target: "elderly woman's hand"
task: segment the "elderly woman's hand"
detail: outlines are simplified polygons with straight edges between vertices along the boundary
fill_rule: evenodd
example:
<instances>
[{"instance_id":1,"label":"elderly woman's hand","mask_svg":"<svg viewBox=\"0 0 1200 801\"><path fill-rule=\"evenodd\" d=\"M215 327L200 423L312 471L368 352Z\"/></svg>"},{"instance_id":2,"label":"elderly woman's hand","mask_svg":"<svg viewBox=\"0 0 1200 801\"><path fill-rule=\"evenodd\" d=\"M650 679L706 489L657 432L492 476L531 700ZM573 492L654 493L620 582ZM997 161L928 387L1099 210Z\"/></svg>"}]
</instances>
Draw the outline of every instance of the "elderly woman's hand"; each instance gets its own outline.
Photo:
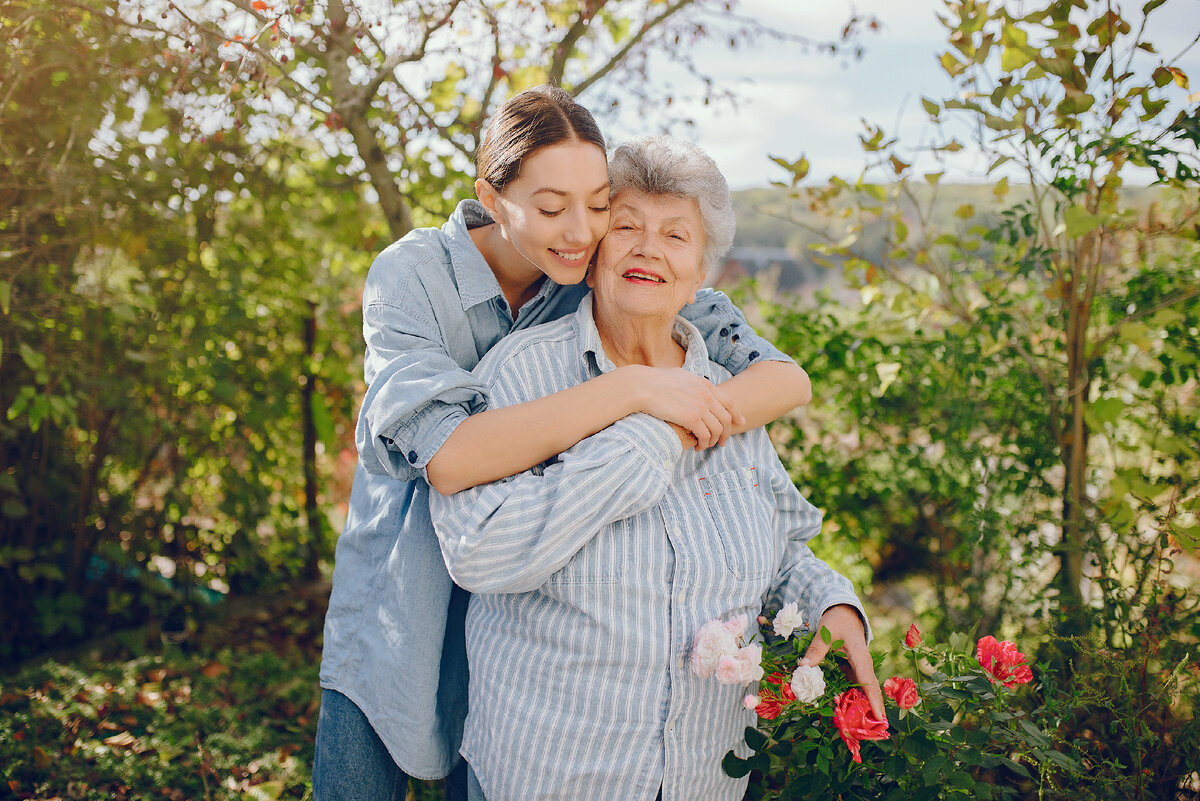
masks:
<instances>
[{"instance_id":1,"label":"elderly woman's hand","mask_svg":"<svg viewBox=\"0 0 1200 801\"><path fill-rule=\"evenodd\" d=\"M863 623L857 608L844 604L838 604L825 611L817 625L828 629L834 642L841 640L843 644L842 649L849 663L850 679L861 687L869 700L874 716L879 720L886 720L883 696L867 644ZM815 636L800 665L816 666L823 660L830 647L820 636Z\"/></svg>"},{"instance_id":2,"label":"elderly woman's hand","mask_svg":"<svg viewBox=\"0 0 1200 801\"><path fill-rule=\"evenodd\" d=\"M639 410L686 430L695 438L695 449L700 450L726 443L735 425L742 425L746 422L726 392L706 379L679 368L661 368L634 366L621 369L635 370L637 379L635 391Z\"/></svg>"}]
</instances>

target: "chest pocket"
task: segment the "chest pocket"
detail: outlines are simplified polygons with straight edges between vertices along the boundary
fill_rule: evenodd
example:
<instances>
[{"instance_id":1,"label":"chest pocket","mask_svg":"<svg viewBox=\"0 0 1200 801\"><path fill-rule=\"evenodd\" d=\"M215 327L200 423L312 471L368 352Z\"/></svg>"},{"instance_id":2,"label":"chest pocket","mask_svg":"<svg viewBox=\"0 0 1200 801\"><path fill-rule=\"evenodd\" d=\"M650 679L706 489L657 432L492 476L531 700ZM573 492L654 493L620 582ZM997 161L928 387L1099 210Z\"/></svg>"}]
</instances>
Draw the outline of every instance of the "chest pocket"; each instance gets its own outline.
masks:
<instances>
[{"instance_id":1,"label":"chest pocket","mask_svg":"<svg viewBox=\"0 0 1200 801\"><path fill-rule=\"evenodd\" d=\"M698 479L708 512L715 526L728 569L738 580L759 580L773 577L777 564L774 529L772 523L773 509L769 503L767 488L759 486L759 471L752 466L713 474Z\"/></svg>"}]
</instances>

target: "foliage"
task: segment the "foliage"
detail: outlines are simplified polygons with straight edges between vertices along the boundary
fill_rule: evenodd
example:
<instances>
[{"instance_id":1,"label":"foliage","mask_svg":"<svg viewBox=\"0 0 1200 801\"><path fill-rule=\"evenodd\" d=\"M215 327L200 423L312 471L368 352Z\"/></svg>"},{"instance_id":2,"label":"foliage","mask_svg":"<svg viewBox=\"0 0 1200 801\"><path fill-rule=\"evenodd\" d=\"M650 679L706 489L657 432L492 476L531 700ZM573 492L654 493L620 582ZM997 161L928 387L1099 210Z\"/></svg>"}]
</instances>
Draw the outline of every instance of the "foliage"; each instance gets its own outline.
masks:
<instances>
[{"instance_id":1,"label":"foliage","mask_svg":"<svg viewBox=\"0 0 1200 801\"><path fill-rule=\"evenodd\" d=\"M957 84L954 99L922 101L938 134L935 157L964 148L951 131L975 131L974 148L991 156L994 212L963 203L950 220L932 211L942 174L914 169L922 156L870 126L862 141L874 163L859 179L805 188L806 161L780 160L794 207L839 223L816 247L817 257L841 268L861 303L767 303L769 324L823 385L809 414L781 433L798 481L828 511L829 555L858 578L888 589L879 596L915 610L934 632L1017 632L1039 658L1041 684L1020 706L1086 761L1088 780L1044 789L1043 795L1095 798L1194 798L1200 768L1181 746L1197 738L1197 654L1200 648L1196 547L1200 451L1195 410L1197 352L1189 346L1200 326L1195 99L1183 100L1187 77L1143 38L1144 18L1160 13L1157 1L1125 19L1113 6L1043 1L1019 8L1003 3L950 3L945 19L949 48L942 65ZM1155 190L1128 191L1124 183L1143 175L1158 183Z\"/></svg>"},{"instance_id":2,"label":"foliage","mask_svg":"<svg viewBox=\"0 0 1200 801\"><path fill-rule=\"evenodd\" d=\"M863 145L895 179L887 184L835 179L828 187L802 188L804 161L788 162L795 201L846 223L818 249L822 258L841 265L870 311L862 314L779 309L774 322L816 373L833 378L844 390L821 435L828 446L836 431L850 431L853 454L811 454L817 438L794 441L805 458L832 460L814 479L833 508L862 510L843 522L859 532L902 532L877 546L881 576L918 572L962 596L939 598L957 625L968 608L986 625L1048 614L1062 634L1086 633L1090 608L1111 621L1120 587L1143 587L1145 553L1196 547L1199 452L1194 406L1196 353L1182 346L1200 325L1194 111L1176 110L1170 92L1187 78L1168 62L1146 63L1155 49L1114 11L1068 2L1045 2L1017 14L1001 3L953 3L946 18L951 51L942 61L967 98L923 103L944 136L935 154L963 148L947 133L956 122L982 132L974 146L995 156L993 168L1019 166L1029 183L1017 194L1003 177L994 186L999 214L980 220L975 207L961 206L953 225L936 228L916 186L939 183L940 173L913 175L916 158L872 127ZM1122 182L1140 164L1164 186L1150 207L1132 207ZM887 237L878 252L860 252L858 238L882 225Z\"/></svg>"},{"instance_id":3,"label":"foliage","mask_svg":"<svg viewBox=\"0 0 1200 801\"><path fill-rule=\"evenodd\" d=\"M137 76L149 53L97 7L18 4L5 19L14 32L7 50L5 125L26 138L12 139L14 204L6 224L0 316L0 407L7 412L0 426L0 586L6 613L0 639L0 663L16 661L55 641L155 618L181 631L200 602L316 573L333 548L324 492L340 500L348 490L343 457L357 395L357 287L383 232L365 198L310 141L250 147L237 135L202 143L177 135L181 119L163 100L171 85L166 75ZM47 65L68 57L90 56L94 83L37 79ZM143 113L126 107L130 91L143 96ZM24 119L26 94L38 97Z\"/></svg>"},{"instance_id":4,"label":"foliage","mask_svg":"<svg viewBox=\"0 0 1200 801\"><path fill-rule=\"evenodd\" d=\"M198 131L210 134L216 129L285 129L302 136L321 132L329 150L347 156L347 174L371 184L394 238L417 225L445 217L457 198L470 193L469 172L487 120L496 105L522 89L549 82L570 90L598 110L622 104L663 109L673 100L652 94L645 79L651 53L667 52L697 79L692 83L708 101L728 94L693 62L687 46L712 35L744 44L757 36L773 34L768 26L730 15L733 0L585 0L533 0L514 3L473 0L452 0L434 5L413 0L376 4L336 0L176 1L164 9L158 0L132 0L121 5L136 34L159 43L180 79L178 103L190 108ZM870 22L854 19L843 36L850 41ZM224 119L214 128L212 117Z\"/></svg>"},{"instance_id":5,"label":"foliage","mask_svg":"<svg viewBox=\"0 0 1200 801\"><path fill-rule=\"evenodd\" d=\"M260 606L210 620L185 651L172 647L144 650L131 635L101 662L89 652L67 661L48 660L0 682L0 785L12 798L57 797L72 799L170 798L261 799L307 797L319 695L316 673L323 602L312 591L277 597Z\"/></svg>"},{"instance_id":6,"label":"foliage","mask_svg":"<svg viewBox=\"0 0 1200 801\"><path fill-rule=\"evenodd\" d=\"M844 697L854 692L836 655L841 643L835 641L821 666L825 679L824 692L815 698L798 697L787 685L817 631L802 636L768 637L764 652L758 725L746 730L746 743L756 754L744 760L731 752L724 761L725 770L736 778L757 771L750 795L764 799L886 799L1011 798L1019 796L1022 785L1045 783L1050 775L1065 775L1074 784L1081 780L1081 763L1052 739L1035 718L1013 704L1012 692L1030 678L1021 675L1011 680L983 655L983 641L973 654L965 653L970 640L957 634L949 645L936 646L917 637L904 647L917 690L901 695L886 682L888 731L883 740L861 742L861 759L855 759L838 724ZM783 694L782 705L765 701L768 694ZM818 633L829 641L827 629Z\"/></svg>"}]
</instances>

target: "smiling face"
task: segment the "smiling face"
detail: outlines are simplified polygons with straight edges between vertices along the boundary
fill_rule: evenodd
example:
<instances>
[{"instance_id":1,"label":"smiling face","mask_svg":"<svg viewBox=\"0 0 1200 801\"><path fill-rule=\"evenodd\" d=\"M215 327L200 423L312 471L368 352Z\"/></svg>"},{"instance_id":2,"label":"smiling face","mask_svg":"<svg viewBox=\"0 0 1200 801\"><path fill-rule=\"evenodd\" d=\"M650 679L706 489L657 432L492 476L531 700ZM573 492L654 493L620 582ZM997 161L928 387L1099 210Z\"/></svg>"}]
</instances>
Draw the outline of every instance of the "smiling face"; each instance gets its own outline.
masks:
<instances>
[{"instance_id":1,"label":"smiling face","mask_svg":"<svg viewBox=\"0 0 1200 801\"><path fill-rule=\"evenodd\" d=\"M703 280L702 255L706 239L699 206L695 199L663 195L650 195L634 190L626 190L613 197L609 229L600 246L596 267L588 281L595 291L597 307L606 311L609 319L660 321L668 325L683 306L692 301Z\"/></svg>"},{"instance_id":2,"label":"smiling face","mask_svg":"<svg viewBox=\"0 0 1200 801\"><path fill-rule=\"evenodd\" d=\"M572 140L540 148L524 159L518 176L499 193L484 181L477 182L477 192L482 203L501 226L505 237L526 264L544 273L558 284L575 284L582 280L598 243L609 226L609 188L606 156L602 149L591 143Z\"/></svg>"}]
</instances>

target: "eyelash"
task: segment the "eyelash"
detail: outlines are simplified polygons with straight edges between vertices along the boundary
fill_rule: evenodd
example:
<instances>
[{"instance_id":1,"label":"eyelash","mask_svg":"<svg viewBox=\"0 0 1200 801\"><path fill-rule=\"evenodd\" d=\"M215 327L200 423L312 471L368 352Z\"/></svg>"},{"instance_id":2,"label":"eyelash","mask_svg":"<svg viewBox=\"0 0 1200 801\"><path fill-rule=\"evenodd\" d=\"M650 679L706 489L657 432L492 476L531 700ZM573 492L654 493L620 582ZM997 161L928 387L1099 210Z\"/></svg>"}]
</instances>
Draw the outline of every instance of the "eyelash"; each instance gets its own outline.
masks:
<instances>
[{"instance_id":1,"label":"eyelash","mask_svg":"<svg viewBox=\"0 0 1200 801\"><path fill-rule=\"evenodd\" d=\"M555 211L550 211L539 209L539 211L543 216L551 218L555 217L561 214L566 209L562 209ZM608 212L610 207L606 205L603 207L589 207L592 212L599 213L604 213Z\"/></svg>"}]
</instances>

